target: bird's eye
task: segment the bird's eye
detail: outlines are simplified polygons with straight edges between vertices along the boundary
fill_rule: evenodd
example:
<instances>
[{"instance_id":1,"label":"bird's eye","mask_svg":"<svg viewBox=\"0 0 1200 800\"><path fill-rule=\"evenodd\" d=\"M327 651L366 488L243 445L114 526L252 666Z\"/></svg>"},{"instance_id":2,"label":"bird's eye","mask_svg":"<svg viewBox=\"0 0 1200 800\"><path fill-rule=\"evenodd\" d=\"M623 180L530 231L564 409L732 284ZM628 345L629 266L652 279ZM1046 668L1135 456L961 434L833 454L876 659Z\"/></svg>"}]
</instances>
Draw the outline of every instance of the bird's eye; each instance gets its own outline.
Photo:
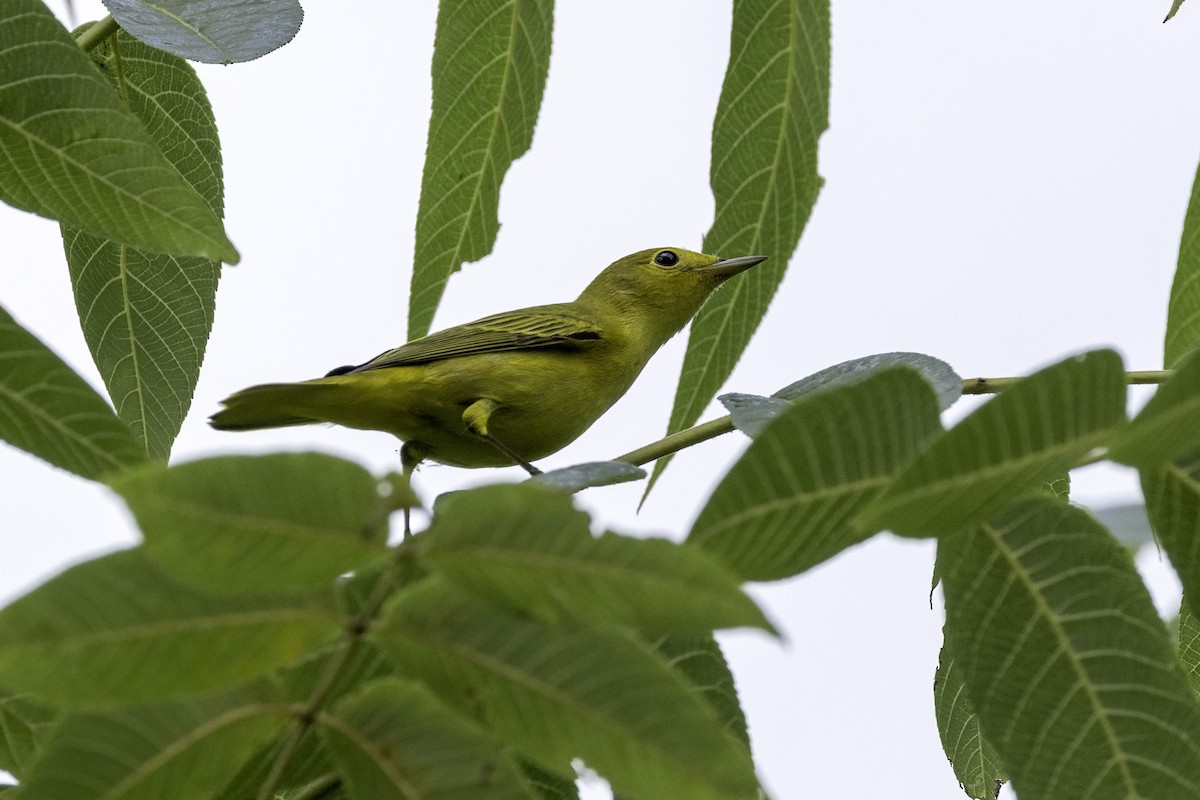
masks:
<instances>
[{"instance_id":1,"label":"bird's eye","mask_svg":"<svg viewBox=\"0 0 1200 800\"><path fill-rule=\"evenodd\" d=\"M654 258L654 263L660 266L669 267L676 265L679 261L679 257L674 251L665 250L658 253Z\"/></svg>"}]
</instances>

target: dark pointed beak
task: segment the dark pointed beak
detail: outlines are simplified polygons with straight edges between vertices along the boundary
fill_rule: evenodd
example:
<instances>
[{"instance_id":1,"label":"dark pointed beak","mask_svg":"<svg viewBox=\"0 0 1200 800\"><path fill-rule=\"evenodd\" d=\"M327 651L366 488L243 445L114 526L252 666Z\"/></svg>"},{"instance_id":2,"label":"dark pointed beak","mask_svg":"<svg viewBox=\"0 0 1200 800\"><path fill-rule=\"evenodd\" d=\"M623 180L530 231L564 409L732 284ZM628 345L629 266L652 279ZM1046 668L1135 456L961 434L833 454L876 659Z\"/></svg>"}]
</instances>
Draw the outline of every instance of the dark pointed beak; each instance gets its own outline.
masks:
<instances>
[{"instance_id":1,"label":"dark pointed beak","mask_svg":"<svg viewBox=\"0 0 1200 800\"><path fill-rule=\"evenodd\" d=\"M709 266L698 268L696 271L722 278L727 278L742 272L755 266L766 260L767 256L753 255L720 260Z\"/></svg>"}]
</instances>

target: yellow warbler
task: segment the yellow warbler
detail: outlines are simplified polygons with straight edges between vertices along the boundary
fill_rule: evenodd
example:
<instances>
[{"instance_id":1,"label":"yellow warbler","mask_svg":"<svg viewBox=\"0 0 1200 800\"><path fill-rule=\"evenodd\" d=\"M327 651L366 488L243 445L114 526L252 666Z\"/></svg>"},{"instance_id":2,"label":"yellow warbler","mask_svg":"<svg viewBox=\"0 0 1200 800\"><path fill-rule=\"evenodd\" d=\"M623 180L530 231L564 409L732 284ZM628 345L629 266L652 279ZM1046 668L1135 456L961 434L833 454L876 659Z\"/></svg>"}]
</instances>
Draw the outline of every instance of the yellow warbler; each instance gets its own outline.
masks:
<instances>
[{"instance_id":1,"label":"yellow warbler","mask_svg":"<svg viewBox=\"0 0 1200 800\"><path fill-rule=\"evenodd\" d=\"M578 437L626 392L653 354L691 319L711 292L726 279L763 261L763 255L726 259L676 248L645 250L620 259L602 271L574 301L510 311L437 332L384 353L361 365L335 369L323 378L296 383L257 385L231 395L209 423L221 430L246 430L331 422L348 427L389 432L404 441L401 457L407 471L425 458L461 467L494 467L518 464L535 473L531 462L560 450Z\"/></svg>"}]
</instances>

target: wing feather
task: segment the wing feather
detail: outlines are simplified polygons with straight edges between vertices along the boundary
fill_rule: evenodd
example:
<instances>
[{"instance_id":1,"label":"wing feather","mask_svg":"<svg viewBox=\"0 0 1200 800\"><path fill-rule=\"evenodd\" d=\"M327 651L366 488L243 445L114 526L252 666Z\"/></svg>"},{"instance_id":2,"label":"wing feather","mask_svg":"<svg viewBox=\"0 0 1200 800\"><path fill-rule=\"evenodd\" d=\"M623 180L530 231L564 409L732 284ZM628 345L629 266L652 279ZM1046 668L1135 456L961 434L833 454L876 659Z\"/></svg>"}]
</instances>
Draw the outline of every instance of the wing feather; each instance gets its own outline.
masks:
<instances>
[{"instance_id":1,"label":"wing feather","mask_svg":"<svg viewBox=\"0 0 1200 800\"><path fill-rule=\"evenodd\" d=\"M581 350L603 339L598 325L577 315L565 304L543 306L501 313L434 333L383 353L352 371L363 371L420 364L456 357L495 352L555 347Z\"/></svg>"}]
</instances>

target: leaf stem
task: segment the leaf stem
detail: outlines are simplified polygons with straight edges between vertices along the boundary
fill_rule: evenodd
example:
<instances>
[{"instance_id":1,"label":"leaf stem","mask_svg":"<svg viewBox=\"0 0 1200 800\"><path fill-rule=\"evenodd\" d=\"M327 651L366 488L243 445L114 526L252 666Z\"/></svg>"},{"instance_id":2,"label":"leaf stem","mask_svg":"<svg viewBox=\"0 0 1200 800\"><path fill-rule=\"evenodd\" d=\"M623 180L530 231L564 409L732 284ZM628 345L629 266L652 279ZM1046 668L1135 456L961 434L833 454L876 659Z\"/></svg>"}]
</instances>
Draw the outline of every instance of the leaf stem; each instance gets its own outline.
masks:
<instances>
[{"instance_id":1,"label":"leaf stem","mask_svg":"<svg viewBox=\"0 0 1200 800\"><path fill-rule=\"evenodd\" d=\"M689 447L735 430L731 414L683 430L617 457L614 460L641 466ZM963 380L963 395L994 394L1024 378L1018 377L981 378ZM1127 371L1126 382L1130 385L1161 384L1174 374L1174 370Z\"/></svg>"},{"instance_id":2,"label":"leaf stem","mask_svg":"<svg viewBox=\"0 0 1200 800\"><path fill-rule=\"evenodd\" d=\"M329 773L319 777L295 793L289 796L289 800L322 800L327 797L331 797L334 791L342 785L340 777L335 773Z\"/></svg>"},{"instance_id":3,"label":"leaf stem","mask_svg":"<svg viewBox=\"0 0 1200 800\"><path fill-rule=\"evenodd\" d=\"M396 554L389 569L383 573L360 610L346 626L346 632L339 646L340 650L330 661L316 683L303 708L297 715L288 738L276 758L257 796L257 800L272 800L286 768L295 754L304 737L313 726L335 683L345 668L355 648L367 631L371 622L394 587L403 566L410 557L410 549L401 545L396 548Z\"/></svg>"},{"instance_id":4,"label":"leaf stem","mask_svg":"<svg viewBox=\"0 0 1200 800\"><path fill-rule=\"evenodd\" d=\"M119 24L109 15L81 33L76 39L77 45L86 52L90 52L102 42L119 31Z\"/></svg>"}]
</instances>

